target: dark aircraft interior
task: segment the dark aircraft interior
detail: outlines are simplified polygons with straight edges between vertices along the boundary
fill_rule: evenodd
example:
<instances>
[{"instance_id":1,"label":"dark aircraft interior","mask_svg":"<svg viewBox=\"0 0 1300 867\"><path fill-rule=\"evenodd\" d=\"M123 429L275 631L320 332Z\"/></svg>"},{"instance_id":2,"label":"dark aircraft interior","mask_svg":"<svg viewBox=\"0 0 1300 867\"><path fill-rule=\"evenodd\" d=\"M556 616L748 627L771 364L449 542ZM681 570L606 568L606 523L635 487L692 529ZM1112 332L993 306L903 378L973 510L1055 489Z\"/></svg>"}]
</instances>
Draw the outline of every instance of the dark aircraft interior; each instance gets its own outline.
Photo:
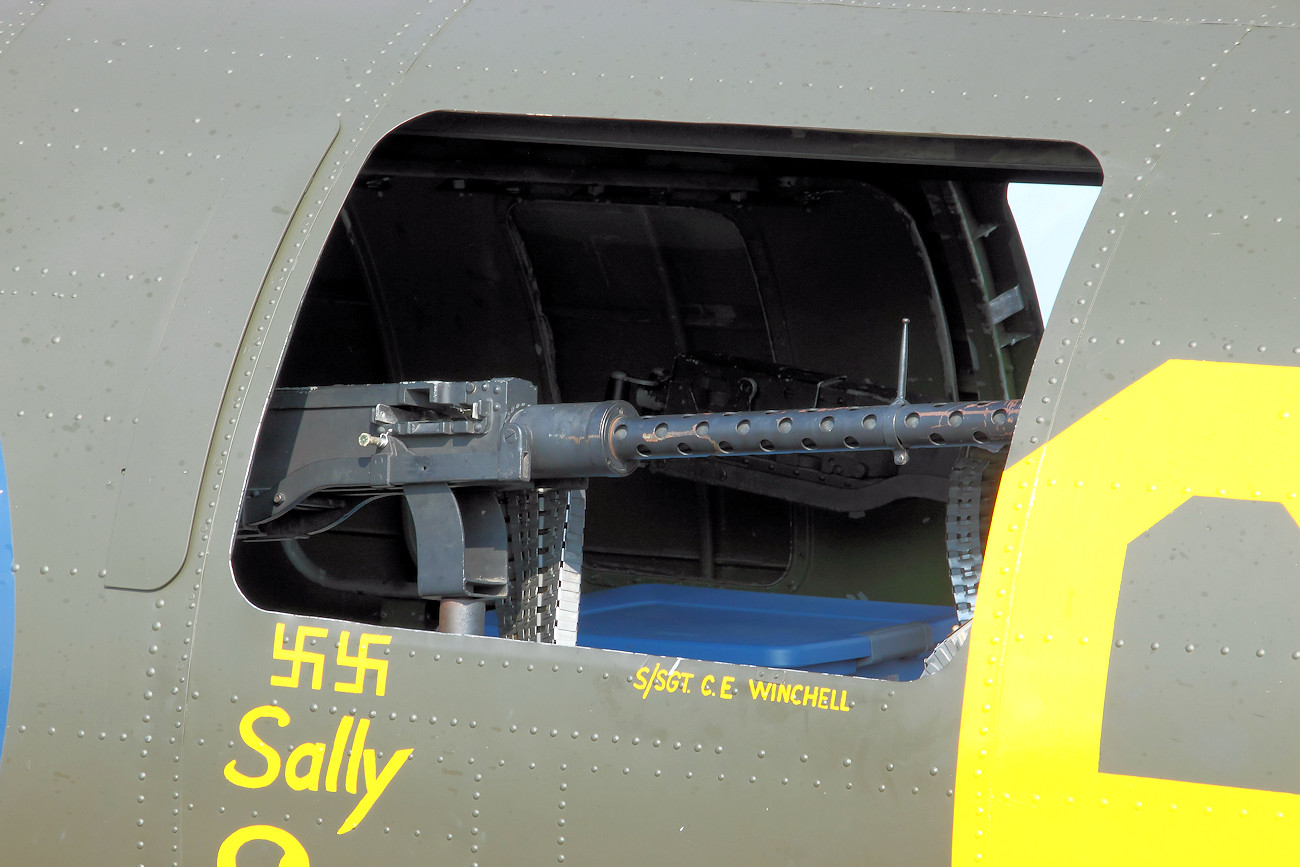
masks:
<instances>
[{"instance_id":1,"label":"dark aircraft interior","mask_svg":"<svg viewBox=\"0 0 1300 867\"><path fill-rule=\"evenodd\" d=\"M890 404L897 396L903 320L909 321L905 397L910 402L997 401L1021 397L1044 329L1032 280L1005 193L1009 180L1097 183L1097 160L1083 148L1063 143L852 134L831 131L440 113L416 119L391 132L371 155L324 247L283 359L278 388L515 376L537 385L540 403L625 399L643 415ZM886 451L649 461L629 478L594 478L589 481L582 558L582 609L636 585L744 591L777 610L790 595L824 600L946 606L954 628L972 612L954 610L954 575L975 573L1006 449L913 449L902 466ZM401 497L377 497L326 531L284 540L242 532L233 552L235 574L249 601L268 609L424 629L438 628L438 604L414 593L414 567ZM915 666L860 674L915 677Z\"/></svg>"}]
</instances>

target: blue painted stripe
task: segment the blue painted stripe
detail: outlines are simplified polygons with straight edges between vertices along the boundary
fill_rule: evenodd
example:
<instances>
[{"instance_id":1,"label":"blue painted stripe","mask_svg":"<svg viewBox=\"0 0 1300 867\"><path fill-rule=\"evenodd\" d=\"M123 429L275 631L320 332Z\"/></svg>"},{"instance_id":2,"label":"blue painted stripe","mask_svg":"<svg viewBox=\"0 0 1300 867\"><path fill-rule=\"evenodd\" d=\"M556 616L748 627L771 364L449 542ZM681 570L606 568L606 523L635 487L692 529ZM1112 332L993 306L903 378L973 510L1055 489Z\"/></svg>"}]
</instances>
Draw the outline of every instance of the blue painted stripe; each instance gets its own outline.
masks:
<instances>
[{"instance_id":1,"label":"blue painted stripe","mask_svg":"<svg viewBox=\"0 0 1300 867\"><path fill-rule=\"evenodd\" d=\"M15 599L14 576L12 569L14 558L8 491L3 453L0 447L0 753L2 755L11 684L15 622Z\"/></svg>"}]
</instances>

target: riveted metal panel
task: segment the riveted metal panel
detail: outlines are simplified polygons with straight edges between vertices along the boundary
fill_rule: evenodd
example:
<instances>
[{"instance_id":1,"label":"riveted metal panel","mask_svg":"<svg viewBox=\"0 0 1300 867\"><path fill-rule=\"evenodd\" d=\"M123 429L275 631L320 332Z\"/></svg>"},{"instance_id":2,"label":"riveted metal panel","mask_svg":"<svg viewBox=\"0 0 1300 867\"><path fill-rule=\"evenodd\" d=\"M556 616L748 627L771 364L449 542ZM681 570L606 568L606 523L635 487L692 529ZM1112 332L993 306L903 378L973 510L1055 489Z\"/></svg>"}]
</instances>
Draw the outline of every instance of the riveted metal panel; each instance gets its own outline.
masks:
<instances>
[{"instance_id":1,"label":"riveted metal panel","mask_svg":"<svg viewBox=\"0 0 1300 867\"><path fill-rule=\"evenodd\" d=\"M0 332L13 351L4 384L5 430L42 440L58 460L38 470L20 466L11 482L38 490L16 522L68 527L60 555L91 577L111 569L119 586L156 587L177 573L197 498L197 477L212 439L226 376L245 349L238 341L264 279L271 293L319 211L309 206L288 226L346 111L366 117L443 21L422 19L433 6L394 2L319 21L272 2L244 10L260 23L254 37L214 11L129 5L96 11L55 4L42 10L4 51L6 133L0 141L0 161L10 169L0 183L5 232L0 238L6 286ZM287 254L271 269L271 259L283 239Z\"/></svg>"},{"instance_id":2,"label":"riveted metal panel","mask_svg":"<svg viewBox=\"0 0 1300 867\"><path fill-rule=\"evenodd\" d=\"M206 576L190 686L201 696L187 710L184 803L194 805L187 845L193 857L207 856L240 827L263 821L289 828L314 857L501 861L587 861L725 858L783 863L871 858L939 863L946 859L955 748L955 714L964 665L961 659L934 676L910 683L871 680L367 626L256 611L239 597L228 569L214 564ZM400 750L413 750L356 826L345 830L367 791L361 774L355 792L347 791L348 749L365 720L365 749L375 749L375 780ZM389 637L390 644L371 643L369 656L385 668L382 696L377 673L365 673L361 692L343 692L357 683L354 658L361 634ZM766 683L800 684L817 692L809 704L763 698ZM274 776L238 728L245 720L278 756ZM305 757L294 766L290 750L305 742L325 745L317 779ZM848 830L865 821L900 833L863 836ZM655 689L652 671L675 672L674 691ZM285 775L314 779L296 792ZM233 641L248 651L235 659L226 650Z\"/></svg>"},{"instance_id":3,"label":"riveted metal panel","mask_svg":"<svg viewBox=\"0 0 1300 867\"><path fill-rule=\"evenodd\" d=\"M1107 679L1099 768L1103 772L1275 791L1300 792L1300 746L1294 737L1297 636L1300 606L1289 586L1300 567L1300 528L1281 504L1194 497L1127 545Z\"/></svg>"},{"instance_id":4,"label":"riveted metal panel","mask_svg":"<svg viewBox=\"0 0 1300 867\"><path fill-rule=\"evenodd\" d=\"M256 429L314 260L364 158L385 131L429 111L458 110L1077 141L1097 155L1107 179L1075 266L1046 338L1067 349L1043 356L1029 398L1064 406L1057 429L1188 341L1265 360L1282 350L1293 225L1277 203L1295 201L1292 176L1272 171L1294 147L1292 32L1231 26L1167 25L1149 4L1128 13L1095 3L1043 16L737 2L577 3L562 7L410 2L306 13L277 2L240 8L118 4L104 12L54 4L0 49L5 72L0 303L0 426L15 503L16 610L42 613L17 627L11 709L0 773L0 830L11 858L36 863L139 859L138 864L212 860L230 834L255 824L291 830L313 854L533 861L538 852L585 861L871 859L946 862L964 655L935 677L905 685L815 677L856 702L848 713L753 699L747 684L772 672L681 662L745 688L735 700L634 690L640 668L675 662L390 629L388 693L341 693L336 642L347 627L354 655L361 627L257 612L236 593L227 560ZM354 831L336 833L361 793L291 790L282 776L290 744L332 743L339 717L369 718L377 775L400 749L416 750ZM221 189L242 182L228 161L253 152L285 123L313 127L282 159L284 189L226 193L261 217L215 261ZM121 548L142 587L170 577L183 550L183 580L150 594L103 588L120 501L138 517L174 528ZM320 689L272 685L291 665L274 656L274 624L321 628L328 676ZM257 774L259 757L237 731L247 712L278 700L290 723L256 723L281 757L281 775L261 789L231 784L226 764ZM154 393L173 399L192 386L196 396L173 430L144 411ZM1175 220L1202 203L1241 223L1218 237ZM175 437L158 451L168 482L149 500L149 442ZM241 340L184 343L206 315ZM1022 429L1022 452L1052 432L1047 413L1039 431ZM1221 21L1207 6L1174 17ZM322 162L333 119L341 131ZM322 106L322 127L300 106ZM1257 214L1284 221L1262 232ZM140 470L141 494L122 488ZM240 857L271 858L254 843ZM206 292L185 296L195 273Z\"/></svg>"},{"instance_id":5,"label":"riveted metal panel","mask_svg":"<svg viewBox=\"0 0 1300 867\"><path fill-rule=\"evenodd\" d=\"M1287 167L1300 149L1300 100L1286 83L1300 74L1300 32L1288 29L1263 29L1236 36L1208 57L1184 93L1149 108L1163 125L1150 140L1139 163L1109 174L1061 289L1026 397L1026 420L1012 458L1064 428L1169 357L1293 366L1300 361L1300 345L1291 326L1300 312L1293 261L1277 251L1293 249L1300 238L1300 177Z\"/></svg>"},{"instance_id":6,"label":"riveted metal panel","mask_svg":"<svg viewBox=\"0 0 1300 867\"><path fill-rule=\"evenodd\" d=\"M14 603L13 572L12 568L14 556L8 493L3 453L0 447L0 720L7 719L13 657L13 634L15 618ZM0 757L3 757L4 730L0 726Z\"/></svg>"},{"instance_id":7,"label":"riveted metal panel","mask_svg":"<svg viewBox=\"0 0 1300 867\"><path fill-rule=\"evenodd\" d=\"M242 397L229 407L218 406L225 379L204 359L206 349L215 360L226 359L238 344L247 319L235 311L250 307L257 287L282 275L265 273L318 163L338 132L338 120L322 109L307 109L280 128L256 132L244 145L242 157L230 161L228 181L210 208L194 253L169 304L168 317L145 376L147 384L136 411L109 548L107 587L156 589L180 571L193 512L184 507L198 498L200 445L214 428L221 443L221 410L238 410Z\"/></svg>"},{"instance_id":8,"label":"riveted metal panel","mask_svg":"<svg viewBox=\"0 0 1300 867\"><path fill-rule=\"evenodd\" d=\"M1300 27L1300 19L1287 6L1266 1L1237 4L1228 9L1213 0L1191 0L1172 6L1159 0L1138 2L1127 0L1102 0L1082 6L1057 3L1022 9L999 6L972 7L963 5L938 3L912 7L938 13L956 13L1005 17L1015 16L1052 19L1177 24L1222 24ZM899 9L899 4L890 0L799 0L806 5L834 5L871 9ZM764 0L764 2L782 2L782 0Z\"/></svg>"}]
</instances>

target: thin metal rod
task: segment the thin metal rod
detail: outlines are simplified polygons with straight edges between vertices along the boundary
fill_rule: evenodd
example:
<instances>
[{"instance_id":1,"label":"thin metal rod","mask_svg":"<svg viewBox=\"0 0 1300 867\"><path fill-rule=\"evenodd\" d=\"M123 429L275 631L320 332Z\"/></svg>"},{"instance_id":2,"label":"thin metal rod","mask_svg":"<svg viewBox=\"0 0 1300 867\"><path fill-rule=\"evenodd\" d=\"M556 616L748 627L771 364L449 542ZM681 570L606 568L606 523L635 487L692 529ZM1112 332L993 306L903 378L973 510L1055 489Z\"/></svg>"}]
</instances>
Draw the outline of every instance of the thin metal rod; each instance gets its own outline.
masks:
<instances>
[{"instance_id":1,"label":"thin metal rod","mask_svg":"<svg viewBox=\"0 0 1300 867\"><path fill-rule=\"evenodd\" d=\"M910 319L903 317L898 376L898 381L895 404L902 404L906 402L906 386L907 382L909 330Z\"/></svg>"}]
</instances>

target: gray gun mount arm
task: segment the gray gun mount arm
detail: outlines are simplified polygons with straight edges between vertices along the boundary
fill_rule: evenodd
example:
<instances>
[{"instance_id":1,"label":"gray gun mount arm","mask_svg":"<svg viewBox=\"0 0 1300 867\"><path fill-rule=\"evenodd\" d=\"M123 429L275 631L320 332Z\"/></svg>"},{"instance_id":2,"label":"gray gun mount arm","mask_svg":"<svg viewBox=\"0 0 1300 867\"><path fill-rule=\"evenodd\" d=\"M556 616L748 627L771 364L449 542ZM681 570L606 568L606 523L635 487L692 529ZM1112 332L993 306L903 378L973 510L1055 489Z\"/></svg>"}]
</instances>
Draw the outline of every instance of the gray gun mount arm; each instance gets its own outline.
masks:
<instances>
[{"instance_id":1,"label":"gray gun mount arm","mask_svg":"<svg viewBox=\"0 0 1300 867\"><path fill-rule=\"evenodd\" d=\"M889 450L898 465L907 462L909 449L973 446L995 451L1011 441L1020 401L910 404L902 400L880 406L643 416L623 400L564 404L538 404L536 387L521 379L503 378L471 382L425 382L279 389L273 394L260 437L240 527L245 538L300 538L335 526L372 497L400 493L405 497L414 528L419 594L425 598L495 598L506 592L506 521L490 490L527 489L545 481L550 488L580 487L586 478L630 476L641 461L714 457Z\"/></svg>"}]
</instances>

